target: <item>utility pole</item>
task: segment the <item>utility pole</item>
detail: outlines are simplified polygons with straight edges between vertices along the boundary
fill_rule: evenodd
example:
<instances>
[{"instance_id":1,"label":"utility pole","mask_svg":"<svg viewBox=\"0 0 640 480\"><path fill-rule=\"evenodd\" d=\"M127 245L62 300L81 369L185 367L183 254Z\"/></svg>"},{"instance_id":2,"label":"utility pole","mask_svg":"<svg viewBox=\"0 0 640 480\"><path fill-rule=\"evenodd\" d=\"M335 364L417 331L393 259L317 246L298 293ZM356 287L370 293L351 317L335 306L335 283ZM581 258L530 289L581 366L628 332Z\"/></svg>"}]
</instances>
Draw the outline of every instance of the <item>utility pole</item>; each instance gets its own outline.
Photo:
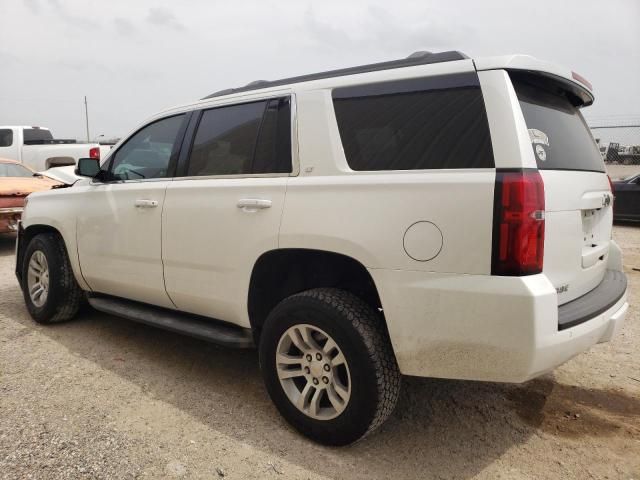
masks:
<instances>
[{"instance_id":1,"label":"utility pole","mask_svg":"<svg viewBox=\"0 0 640 480\"><path fill-rule=\"evenodd\" d=\"M88 113L88 109L87 98L85 94L84 99L85 109L86 129L87 141L89 144L90 140L89 125Z\"/></svg>"}]
</instances>

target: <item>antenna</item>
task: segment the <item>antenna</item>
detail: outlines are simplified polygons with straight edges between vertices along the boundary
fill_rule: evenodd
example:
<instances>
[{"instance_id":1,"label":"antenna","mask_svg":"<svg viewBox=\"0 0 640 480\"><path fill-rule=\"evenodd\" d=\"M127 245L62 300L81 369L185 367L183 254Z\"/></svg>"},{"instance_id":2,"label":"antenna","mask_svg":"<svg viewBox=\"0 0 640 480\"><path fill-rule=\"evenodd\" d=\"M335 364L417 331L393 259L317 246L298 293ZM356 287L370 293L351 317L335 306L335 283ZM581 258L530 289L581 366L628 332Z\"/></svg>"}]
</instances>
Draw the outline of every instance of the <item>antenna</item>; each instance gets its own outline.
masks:
<instances>
[{"instance_id":1,"label":"antenna","mask_svg":"<svg viewBox=\"0 0 640 480\"><path fill-rule=\"evenodd\" d=\"M85 111L86 129L87 143L90 143L89 122L88 115L88 109L87 98L85 94L84 99Z\"/></svg>"}]
</instances>

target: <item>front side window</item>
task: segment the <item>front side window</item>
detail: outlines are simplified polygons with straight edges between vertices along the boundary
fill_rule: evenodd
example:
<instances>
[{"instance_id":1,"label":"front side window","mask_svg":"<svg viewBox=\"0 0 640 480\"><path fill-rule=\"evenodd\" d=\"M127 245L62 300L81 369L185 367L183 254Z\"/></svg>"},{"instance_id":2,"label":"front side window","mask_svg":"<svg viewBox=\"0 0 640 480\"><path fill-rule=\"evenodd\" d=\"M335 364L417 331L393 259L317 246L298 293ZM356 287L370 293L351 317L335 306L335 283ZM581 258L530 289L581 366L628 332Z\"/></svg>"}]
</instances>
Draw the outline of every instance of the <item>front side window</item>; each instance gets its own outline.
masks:
<instances>
[{"instance_id":1,"label":"front side window","mask_svg":"<svg viewBox=\"0 0 640 480\"><path fill-rule=\"evenodd\" d=\"M187 176L237 175L263 173L284 173L291 172L291 130L290 118L291 114L289 98L275 99L215 108L203 112L194 140L189 161Z\"/></svg>"},{"instance_id":2,"label":"front side window","mask_svg":"<svg viewBox=\"0 0 640 480\"><path fill-rule=\"evenodd\" d=\"M171 156L177 141L179 132L185 116L178 115L157 121L141 129L126 141L112 156L110 171L112 178L120 180L133 180L157 178L163 178L168 176Z\"/></svg>"},{"instance_id":3,"label":"front side window","mask_svg":"<svg viewBox=\"0 0 640 480\"><path fill-rule=\"evenodd\" d=\"M475 73L413 79L350 87L337 88L333 92L333 102L339 130L347 162L352 170L364 171L433 169L486 168L495 167L488 122L481 90Z\"/></svg>"},{"instance_id":4,"label":"front side window","mask_svg":"<svg viewBox=\"0 0 640 480\"><path fill-rule=\"evenodd\" d=\"M12 146L13 142L13 131L10 129L0 129L0 147L8 147Z\"/></svg>"}]
</instances>

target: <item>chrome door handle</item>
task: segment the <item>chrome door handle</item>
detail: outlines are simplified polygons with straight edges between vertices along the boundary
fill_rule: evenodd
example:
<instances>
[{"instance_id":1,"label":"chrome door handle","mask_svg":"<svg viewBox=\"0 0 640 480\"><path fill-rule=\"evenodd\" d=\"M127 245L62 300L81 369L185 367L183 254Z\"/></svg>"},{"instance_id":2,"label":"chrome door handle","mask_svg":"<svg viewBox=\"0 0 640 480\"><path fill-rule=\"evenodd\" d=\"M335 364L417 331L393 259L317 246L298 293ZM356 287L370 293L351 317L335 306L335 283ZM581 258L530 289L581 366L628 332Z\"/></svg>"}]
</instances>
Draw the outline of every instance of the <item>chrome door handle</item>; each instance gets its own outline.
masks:
<instances>
[{"instance_id":1,"label":"chrome door handle","mask_svg":"<svg viewBox=\"0 0 640 480\"><path fill-rule=\"evenodd\" d=\"M265 199L239 199L236 207L240 208L246 212L254 212L261 209L266 209L272 207L272 201Z\"/></svg>"},{"instance_id":2,"label":"chrome door handle","mask_svg":"<svg viewBox=\"0 0 640 480\"><path fill-rule=\"evenodd\" d=\"M154 208L158 206L158 201L154 200L144 199L137 199L134 204L136 208Z\"/></svg>"}]
</instances>

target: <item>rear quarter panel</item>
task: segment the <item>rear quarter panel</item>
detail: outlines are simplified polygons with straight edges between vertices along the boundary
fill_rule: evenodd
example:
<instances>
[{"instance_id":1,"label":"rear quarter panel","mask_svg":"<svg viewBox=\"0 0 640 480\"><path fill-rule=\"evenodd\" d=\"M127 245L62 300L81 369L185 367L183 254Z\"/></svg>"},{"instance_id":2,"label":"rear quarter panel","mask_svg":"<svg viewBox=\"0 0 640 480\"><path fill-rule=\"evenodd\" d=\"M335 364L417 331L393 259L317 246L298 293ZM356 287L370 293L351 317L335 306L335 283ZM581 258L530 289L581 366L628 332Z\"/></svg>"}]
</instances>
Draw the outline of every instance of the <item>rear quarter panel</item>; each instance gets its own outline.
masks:
<instances>
[{"instance_id":1,"label":"rear quarter panel","mask_svg":"<svg viewBox=\"0 0 640 480\"><path fill-rule=\"evenodd\" d=\"M495 169L426 170L371 172L354 172L348 167L342 146L333 109L330 89L298 92L298 139L301 171L300 176L289 178L280 234L279 248L310 248L335 252L350 256L369 268L401 269L440 272L490 274L493 203ZM414 260L405 250L404 241L406 230L417 222L431 222L441 231L441 249L433 259L426 261ZM439 241L426 237L424 242Z\"/></svg>"}]
</instances>

